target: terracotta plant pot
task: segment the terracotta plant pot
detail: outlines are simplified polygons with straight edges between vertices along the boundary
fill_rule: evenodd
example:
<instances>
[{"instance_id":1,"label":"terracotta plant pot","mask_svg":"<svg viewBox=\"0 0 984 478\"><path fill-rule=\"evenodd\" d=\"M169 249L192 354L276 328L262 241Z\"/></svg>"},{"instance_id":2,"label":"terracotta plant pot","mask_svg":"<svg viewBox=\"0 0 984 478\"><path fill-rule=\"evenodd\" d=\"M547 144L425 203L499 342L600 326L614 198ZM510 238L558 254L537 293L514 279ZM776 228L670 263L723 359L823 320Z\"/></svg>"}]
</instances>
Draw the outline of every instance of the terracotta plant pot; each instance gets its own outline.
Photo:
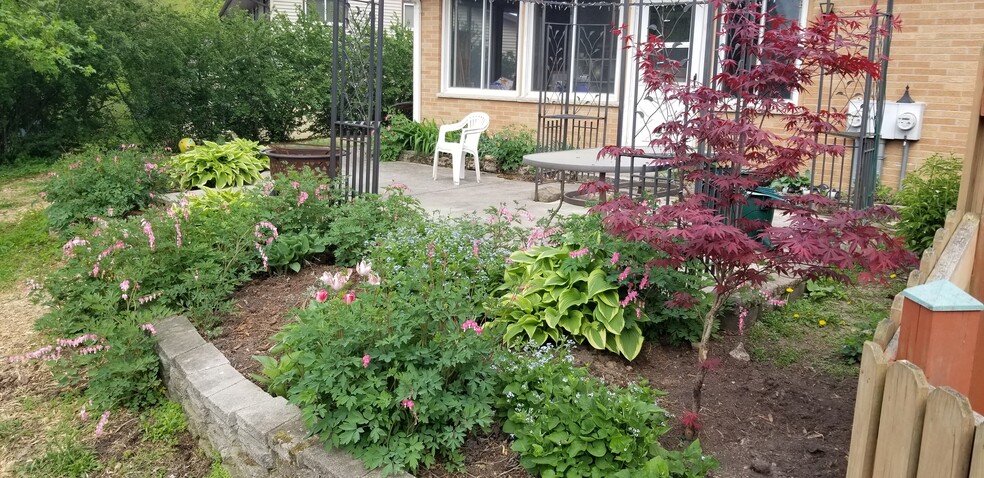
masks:
<instances>
[{"instance_id":1,"label":"terracotta plant pot","mask_svg":"<svg viewBox=\"0 0 984 478\"><path fill-rule=\"evenodd\" d=\"M336 177L342 169L342 160L347 156L347 151L324 146L301 144L272 144L261 153L270 158L270 165L271 175L284 174L292 170L301 171L306 167L316 170L332 178Z\"/></svg>"}]
</instances>

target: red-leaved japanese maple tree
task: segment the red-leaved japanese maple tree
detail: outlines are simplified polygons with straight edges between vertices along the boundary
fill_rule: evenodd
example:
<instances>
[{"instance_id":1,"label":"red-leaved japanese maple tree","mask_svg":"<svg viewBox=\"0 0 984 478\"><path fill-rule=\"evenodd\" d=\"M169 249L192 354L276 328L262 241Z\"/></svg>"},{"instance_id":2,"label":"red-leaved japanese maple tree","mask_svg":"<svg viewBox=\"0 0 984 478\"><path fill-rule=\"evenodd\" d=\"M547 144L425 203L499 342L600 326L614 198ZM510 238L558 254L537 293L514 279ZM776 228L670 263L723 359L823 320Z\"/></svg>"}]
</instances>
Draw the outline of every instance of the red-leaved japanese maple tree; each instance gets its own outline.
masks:
<instances>
[{"instance_id":1,"label":"red-leaved japanese maple tree","mask_svg":"<svg viewBox=\"0 0 984 478\"><path fill-rule=\"evenodd\" d=\"M824 13L804 27L761 12L757 1L716 1L711 2L718 16L721 37L726 38L718 52L720 71L707 85L693 81L680 83L674 73L680 64L664 56L662 40L653 36L638 44L630 37L624 37L626 48L634 47L649 94L675 104L679 114L654 127L654 146L671 154L672 158L659 161L680 171L686 186L683 198L674 204L660 205L623 196L595 207L605 215L604 224L613 234L648 243L667 254L669 265L680 265L696 259L705 263L717 289L714 301L703 317L703 333L697 349L702 372L695 393L699 413L699 393L708 366L709 340L715 318L727 301L740 287L762 285L772 273L807 278L826 277L850 281L844 271L860 269L859 282L871 281L915 262L903 241L881 226L897 216L887 207L837 212L822 218L817 211L834 209L834 201L819 195L792 196L769 204L780 214L789 214L788 224L777 228L764 222L740 219L742 209L749 200L746 192L781 177L796 175L809 160L819 155L844 156L844 146L823 144L818 137L839 130L846 117L841 111L815 111L782 98L786 92L804 92L822 72L862 81L867 74L877 78L881 73L879 63L870 61L863 47L868 44L867 20L875 11L861 11L849 17ZM632 148L606 147L601 154L611 155L640 153ZM679 293L669 306L686 306L689 298ZM585 192L605 186L585 184ZM898 27L896 19L888 27Z\"/></svg>"}]
</instances>

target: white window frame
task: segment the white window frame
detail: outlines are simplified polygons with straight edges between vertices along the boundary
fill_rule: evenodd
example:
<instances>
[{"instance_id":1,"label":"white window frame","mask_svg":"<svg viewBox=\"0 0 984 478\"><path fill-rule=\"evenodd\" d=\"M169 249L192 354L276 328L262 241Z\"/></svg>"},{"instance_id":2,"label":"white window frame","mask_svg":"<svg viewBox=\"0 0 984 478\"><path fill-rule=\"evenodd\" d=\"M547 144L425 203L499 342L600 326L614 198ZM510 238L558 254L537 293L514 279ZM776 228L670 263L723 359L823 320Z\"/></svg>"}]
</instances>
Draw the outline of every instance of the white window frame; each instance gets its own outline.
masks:
<instances>
[{"instance_id":1,"label":"white window frame","mask_svg":"<svg viewBox=\"0 0 984 478\"><path fill-rule=\"evenodd\" d=\"M454 26L454 20L452 16L452 8L456 0L444 0L443 5L442 37L441 70L441 93L451 96L461 96L471 98L508 99L522 97L521 90L524 82L522 74L525 58L523 45L526 40L526 34L523 27L525 18L526 2L520 2L517 37L517 61L516 86L511 90L500 90L488 88L455 87L451 85L451 62L453 46L451 30ZM483 71L486 66L482 64Z\"/></svg>"}]
</instances>

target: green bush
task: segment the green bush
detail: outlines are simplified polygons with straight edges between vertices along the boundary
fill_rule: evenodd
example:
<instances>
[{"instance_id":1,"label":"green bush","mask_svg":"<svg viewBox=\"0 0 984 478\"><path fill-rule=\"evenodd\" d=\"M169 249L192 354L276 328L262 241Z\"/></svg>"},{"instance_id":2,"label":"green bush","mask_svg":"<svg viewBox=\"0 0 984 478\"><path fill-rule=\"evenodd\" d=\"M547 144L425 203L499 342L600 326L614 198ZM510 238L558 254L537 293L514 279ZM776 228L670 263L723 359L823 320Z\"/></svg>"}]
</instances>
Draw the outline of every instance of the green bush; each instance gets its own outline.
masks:
<instances>
[{"instance_id":1,"label":"green bush","mask_svg":"<svg viewBox=\"0 0 984 478\"><path fill-rule=\"evenodd\" d=\"M699 442L695 442L683 452L671 452L660 447L659 438L671 429L666 423L668 414L659 406L659 397L664 394L648 387L646 383L632 384L625 388L607 386L599 379L591 377L587 369L575 367L567 347L556 348L548 345L537 348L524 348L522 352L502 354L496 364L502 386L495 407L505 420L503 431L516 437L510 447L520 455L520 464L533 474L545 477L573 476L578 477L640 476L655 477L703 477L717 466L716 460L702 456Z\"/></svg>"},{"instance_id":2,"label":"green bush","mask_svg":"<svg viewBox=\"0 0 984 478\"><path fill-rule=\"evenodd\" d=\"M241 186L255 183L261 179L261 172L269 168L269 158L260 155L258 142L237 138L221 144L210 141L206 141L190 150L180 154L174 158L171 165L172 173L183 189L211 187L220 188Z\"/></svg>"},{"instance_id":3,"label":"green bush","mask_svg":"<svg viewBox=\"0 0 984 478\"><path fill-rule=\"evenodd\" d=\"M937 153L927 159L921 167L905 177L902 188L897 195L898 204L902 206L898 228L899 232L906 240L908 246L913 252L920 254L932 245L936 230L943 226L947 212L955 208L959 192L962 161L953 155L945 157Z\"/></svg>"},{"instance_id":4,"label":"green bush","mask_svg":"<svg viewBox=\"0 0 984 478\"><path fill-rule=\"evenodd\" d=\"M495 373L487 363L495 344L474 321L478 312L473 299L469 300L470 282L461 280L453 269L446 268L437 254L426 268L404 268L395 276L382 276L382 285L363 290L350 305L335 297L322 303L314 301L307 309L298 312L297 322L278 334L275 352L289 355L292 365L275 376L270 387L284 387L290 400L301 408L310 430L328 443L350 451L370 467L383 466L383 474L433 465L439 455L452 465L460 465L463 459L460 449L468 432L491 426Z\"/></svg>"},{"instance_id":5,"label":"green bush","mask_svg":"<svg viewBox=\"0 0 984 478\"><path fill-rule=\"evenodd\" d=\"M161 157L135 149L128 149L119 151L89 151L64 158L64 167L47 181L45 198L50 204L47 210L51 227L65 232L72 223L88 222L91 217L121 217L132 211L144 208L153 203L155 195L159 195L169 190L170 180L165 172L166 166Z\"/></svg>"},{"instance_id":6,"label":"green bush","mask_svg":"<svg viewBox=\"0 0 984 478\"><path fill-rule=\"evenodd\" d=\"M334 255L336 264L343 266L351 266L367 256L375 245L373 241L382 234L392 229L402 222L418 222L423 220L424 216L418 202L409 196L405 195L402 189L396 188L383 195L367 195L359 196L338 208L326 237Z\"/></svg>"},{"instance_id":7,"label":"green bush","mask_svg":"<svg viewBox=\"0 0 984 478\"><path fill-rule=\"evenodd\" d=\"M497 164L500 171L511 172L522 166L523 156L534 152L536 144L534 132L526 127L515 125L510 125L497 133L483 137L479 145L480 153L483 157L487 155L496 158Z\"/></svg>"}]
</instances>

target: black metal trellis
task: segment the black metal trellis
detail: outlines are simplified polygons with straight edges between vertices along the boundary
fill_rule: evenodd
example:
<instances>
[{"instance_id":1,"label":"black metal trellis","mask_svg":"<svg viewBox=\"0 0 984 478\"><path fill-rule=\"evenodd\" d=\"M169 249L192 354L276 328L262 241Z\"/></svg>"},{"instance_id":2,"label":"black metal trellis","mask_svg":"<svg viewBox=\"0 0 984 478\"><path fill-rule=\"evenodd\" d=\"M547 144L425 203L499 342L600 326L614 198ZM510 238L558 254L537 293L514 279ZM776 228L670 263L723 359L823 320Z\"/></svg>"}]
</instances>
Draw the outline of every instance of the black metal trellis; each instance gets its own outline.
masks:
<instances>
[{"instance_id":1,"label":"black metal trellis","mask_svg":"<svg viewBox=\"0 0 984 478\"><path fill-rule=\"evenodd\" d=\"M332 4L332 72L330 141L334 148L344 151L343 160L333 165L335 176L345 176L352 194L377 193L378 188L382 91L383 19L383 0L334 0Z\"/></svg>"}]
</instances>

